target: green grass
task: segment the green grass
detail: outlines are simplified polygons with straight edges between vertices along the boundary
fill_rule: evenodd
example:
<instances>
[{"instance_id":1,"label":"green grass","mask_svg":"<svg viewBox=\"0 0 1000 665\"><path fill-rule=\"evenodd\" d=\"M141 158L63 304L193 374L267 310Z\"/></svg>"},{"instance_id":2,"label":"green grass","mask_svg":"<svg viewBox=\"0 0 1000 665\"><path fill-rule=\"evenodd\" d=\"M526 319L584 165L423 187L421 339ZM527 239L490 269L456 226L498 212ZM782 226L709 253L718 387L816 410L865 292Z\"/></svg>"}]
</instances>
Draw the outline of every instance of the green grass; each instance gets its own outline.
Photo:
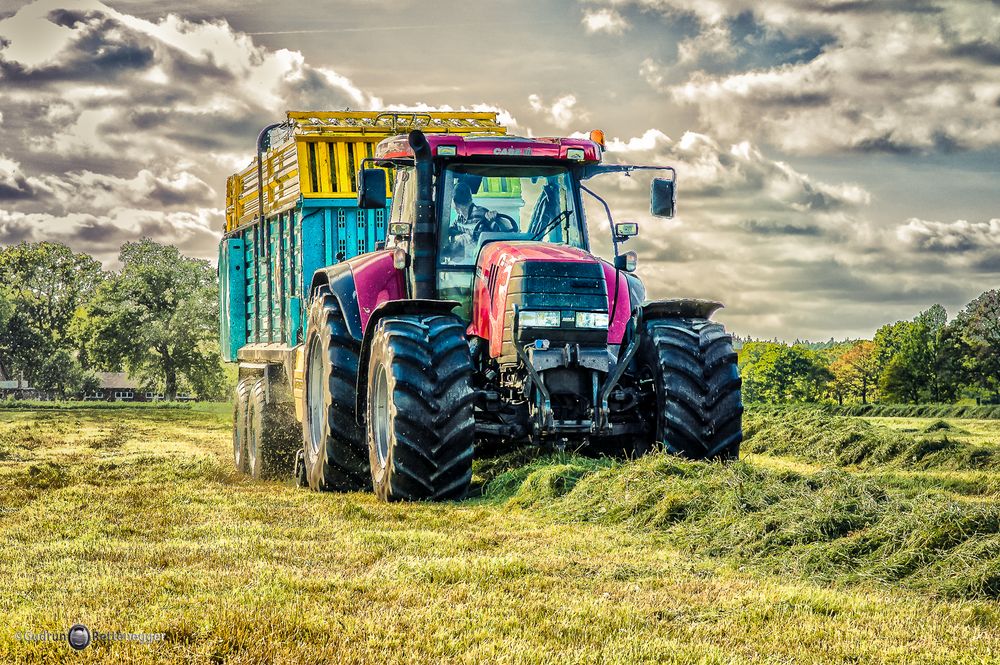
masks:
<instances>
[{"instance_id":1,"label":"green grass","mask_svg":"<svg viewBox=\"0 0 1000 665\"><path fill-rule=\"evenodd\" d=\"M854 470L774 456L726 466L688 463L659 455L620 465L565 455L540 457L526 452L476 465L484 496L458 504L381 505L369 494L319 494L298 489L290 482L250 482L231 471L228 413L218 410L96 410L0 411L0 616L0 662L167 662L634 663L964 663L1000 662L1000 607L991 581L996 561L996 509L981 497L957 500L945 492L899 490ZM78 620L99 631L164 632L163 644L104 643L77 657L63 644L19 642L13 636L22 630L62 632ZM917 468L892 466L892 472L925 473Z\"/></svg>"}]
</instances>

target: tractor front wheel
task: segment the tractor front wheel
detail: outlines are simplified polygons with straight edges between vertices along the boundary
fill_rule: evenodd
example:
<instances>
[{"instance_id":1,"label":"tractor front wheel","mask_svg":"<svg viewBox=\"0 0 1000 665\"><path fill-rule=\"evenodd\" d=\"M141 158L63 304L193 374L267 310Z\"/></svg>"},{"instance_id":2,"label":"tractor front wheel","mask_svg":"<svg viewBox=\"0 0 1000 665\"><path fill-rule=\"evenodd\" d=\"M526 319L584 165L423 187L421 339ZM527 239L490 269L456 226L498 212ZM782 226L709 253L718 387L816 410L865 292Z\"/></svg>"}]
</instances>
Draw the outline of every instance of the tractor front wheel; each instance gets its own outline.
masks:
<instances>
[{"instance_id":1,"label":"tractor front wheel","mask_svg":"<svg viewBox=\"0 0 1000 665\"><path fill-rule=\"evenodd\" d=\"M410 500L456 500L466 497L471 480L474 440L472 361L463 323L457 317L441 315L402 315L380 319L373 334L368 365L365 420L373 485L378 498L387 501Z\"/></svg>"},{"instance_id":2,"label":"tractor front wheel","mask_svg":"<svg viewBox=\"0 0 1000 665\"><path fill-rule=\"evenodd\" d=\"M701 318L671 318L647 320L640 359L645 377L651 381L655 394L655 429L655 442L663 445L667 451L693 459L737 459L742 438L742 420L741 381L731 337L720 324Z\"/></svg>"}]
</instances>

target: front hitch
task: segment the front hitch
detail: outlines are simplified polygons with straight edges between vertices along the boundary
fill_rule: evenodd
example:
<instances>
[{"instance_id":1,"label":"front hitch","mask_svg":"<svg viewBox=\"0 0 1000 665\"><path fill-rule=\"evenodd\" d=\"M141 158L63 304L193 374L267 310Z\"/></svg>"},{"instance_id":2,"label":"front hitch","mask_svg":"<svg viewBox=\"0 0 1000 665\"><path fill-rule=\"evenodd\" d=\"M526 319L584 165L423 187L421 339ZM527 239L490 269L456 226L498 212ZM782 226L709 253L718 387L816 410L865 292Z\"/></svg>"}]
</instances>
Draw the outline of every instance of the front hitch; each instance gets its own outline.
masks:
<instances>
[{"instance_id":1,"label":"front hitch","mask_svg":"<svg viewBox=\"0 0 1000 665\"><path fill-rule=\"evenodd\" d=\"M593 428L594 433L610 432L612 428L608 399L612 390L616 387L639 347L641 338L640 331L643 311L640 307L633 311L634 333L628 346L600 389Z\"/></svg>"}]
</instances>

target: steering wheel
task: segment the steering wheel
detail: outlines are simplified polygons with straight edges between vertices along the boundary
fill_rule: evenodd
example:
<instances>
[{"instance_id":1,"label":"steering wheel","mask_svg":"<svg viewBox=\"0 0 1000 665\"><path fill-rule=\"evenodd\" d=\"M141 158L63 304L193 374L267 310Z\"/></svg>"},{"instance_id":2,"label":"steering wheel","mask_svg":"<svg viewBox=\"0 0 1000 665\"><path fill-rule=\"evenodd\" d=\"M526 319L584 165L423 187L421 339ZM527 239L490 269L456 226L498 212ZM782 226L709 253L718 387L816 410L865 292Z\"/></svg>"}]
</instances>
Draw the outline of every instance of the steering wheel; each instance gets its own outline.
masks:
<instances>
[{"instance_id":1,"label":"steering wheel","mask_svg":"<svg viewBox=\"0 0 1000 665\"><path fill-rule=\"evenodd\" d=\"M478 238L481 233L485 231L490 232L515 232L518 228L518 224L511 216L497 212L496 217L492 220L487 219L485 214L475 214L470 220L477 220L472 232L473 237ZM497 228L502 219L506 224L507 228Z\"/></svg>"}]
</instances>

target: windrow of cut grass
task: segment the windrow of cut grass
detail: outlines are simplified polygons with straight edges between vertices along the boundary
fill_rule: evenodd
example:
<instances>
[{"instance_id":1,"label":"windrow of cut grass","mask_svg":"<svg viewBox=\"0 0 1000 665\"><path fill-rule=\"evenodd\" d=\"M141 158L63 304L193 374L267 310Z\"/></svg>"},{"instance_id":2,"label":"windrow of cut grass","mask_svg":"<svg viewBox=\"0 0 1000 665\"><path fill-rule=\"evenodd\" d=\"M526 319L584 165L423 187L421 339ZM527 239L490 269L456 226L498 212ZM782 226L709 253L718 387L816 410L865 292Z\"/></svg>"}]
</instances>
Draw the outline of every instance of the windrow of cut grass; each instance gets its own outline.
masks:
<instances>
[{"instance_id":1,"label":"windrow of cut grass","mask_svg":"<svg viewBox=\"0 0 1000 665\"><path fill-rule=\"evenodd\" d=\"M981 419L1000 419L1000 405L946 404L864 404L842 405L826 404L818 406L827 412L834 415L862 417L895 417L918 418L958 418ZM796 406L781 408L797 408Z\"/></svg>"},{"instance_id":2,"label":"windrow of cut grass","mask_svg":"<svg viewBox=\"0 0 1000 665\"><path fill-rule=\"evenodd\" d=\"M558 520L623 526L633 530L660 533L669 544L695 555L717 557L739 567L750 565L769 572L795 575L814 581L898 585L949 597L997 599L1000 595L1000 506L997 502L960 500L935 492L904 492L890 489L878 481L833 468L810 474L770 469L743 462L716 464L688 462L666 454L654 454L629 463L617 464L565 455L543 458L495 477L487 486L485 496L513 510L530 510Z\"/></svg>"},{"instance_id":3,"label":"windrow of cut grass","mask_svg":"<svg viewBox=\"0 0 1000 665\"><path fill-rule=\"evenodd\" d=\"M78 410L122 410L127 411L173 409L191 410L196 404L191 402L130 402L108 401L68 401L55 400L51 401L35 400L0 399L0 409L21 411Z\"/></svg>"},{"instance_id":4,"label":"windrow of cut grass","mask_svg":"<svg viewBox=\"0 0 1000 665\"><path fill-rule=\"evenodd\" d=\"M747 410L744 419L745 442L743 452L792 457L821 464L838 466L881 467L927 470L1000 471L1000 447L982 445L967 440L968 430L939 419L923 424L914 432L873 423L859 418L831 415L823 408L758 407Z\"/></svg>"}]
</instances>

